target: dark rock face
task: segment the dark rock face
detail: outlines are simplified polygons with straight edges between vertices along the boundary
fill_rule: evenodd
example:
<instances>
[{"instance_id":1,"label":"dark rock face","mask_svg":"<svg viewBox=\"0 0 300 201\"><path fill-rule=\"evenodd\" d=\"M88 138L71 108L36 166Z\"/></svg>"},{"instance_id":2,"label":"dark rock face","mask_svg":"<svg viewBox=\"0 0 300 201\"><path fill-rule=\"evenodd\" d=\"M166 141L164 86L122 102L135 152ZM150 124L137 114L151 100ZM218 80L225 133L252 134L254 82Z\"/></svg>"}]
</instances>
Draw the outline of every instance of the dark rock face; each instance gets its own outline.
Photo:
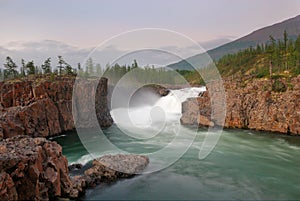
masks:
<instances>
[{"instance_id":1,"label":"dark rock face","mask_svg":"<svg viewBox=\"0 0 300 201\"><path fill-rule=\"evenodd\" d=\"M44 137L53 136L61 133L61 132L74 129L74 123L72 111L72 105L73 87L75 79L74 77L62 77L52 81L45 79L33 81L3 82L0 83L0 95L1 99L0 116L0 138L7 138L19 135L24 135ZM81 101L87 114L92 114L92 111L96 111L99 123L101 127L109 127L113 121L107 107L107 78L101 78L100 83L96 80L81 80L79 86L81 90L81 95L84 95ZM95 108L90 108L90 104L84 103L90 101L86 98L91 96L88 92L93 91L97 91L94 95L96 98ZM88 124L83 114L75 114L76 117L83 121L81 127L88 128L93 125ZM98 89L94 90L95 86Z\"/></svg>"},{"instance_id":2,"label":"dark rock face","mask_svg":"<svg viewBox=\"0 0 300 201\"><path fill-rule=\"evenodd\" d=\"M107 78L100 78L99 84L97 80L91 80L87 81L83 79L76 81L75 89L73 95L75 97L74 102L74 119L77 128L94 128L98 123L102 127L108 127L112 125L113 121L110 115L108 108L107 98L108 94L107 83L108 82Z\"/></svg>"},{"instance_id":3,"label":"dark rock face","mask_svg":"<svg viewBox=\"0 0 300 201\"><path fill-rule=\"evenodd\" d=\"M283 79L279 82L286 85L290 85L293 87L280 92L272 90L274 85L274 80L272 84L269 80L254 80L248 83L242 84L238 82L229 81L225 81L224 85L226 93L226 115L224 127L227 128L244 128L265 131L277 132L289 134L300 134L300 76L293 78L287 83L289 81ZM206 91L201 97L190 99L183 103L181 123L187 125L191 125L208 126L207 118L215 125L220 125L215 119L211 119L211 100L209 91ZM213 100L218 98L218 93L214 93L215 95ZM200 116L206 117L206 119L200 118Z\"/></svg>"},{"instance_id":4,"label":"dark rock face","mask_svg":"<svg viewBox=\"0 0 300 201\"><path fill-rule=\"evenodd\" d=\"M48 200L57 197L67 197L76 198L81 192L72 182L68 174L68 163L66 157L62 155L62 148L55 142L48 141L44 138L31 138L27 136L18 136L0 141L0 167L1 171L0 176L0 200Z\"/></svg>"}]
</instances>

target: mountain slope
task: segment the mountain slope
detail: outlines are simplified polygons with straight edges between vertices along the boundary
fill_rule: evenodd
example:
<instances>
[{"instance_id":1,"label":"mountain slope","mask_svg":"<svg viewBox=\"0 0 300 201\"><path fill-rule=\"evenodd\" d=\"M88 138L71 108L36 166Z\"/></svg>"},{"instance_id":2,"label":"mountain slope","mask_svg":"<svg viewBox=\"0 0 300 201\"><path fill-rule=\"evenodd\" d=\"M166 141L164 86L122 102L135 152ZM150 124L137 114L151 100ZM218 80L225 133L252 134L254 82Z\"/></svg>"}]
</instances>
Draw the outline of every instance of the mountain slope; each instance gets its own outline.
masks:
<instances>
[{"instance_id":1,"label":"mountain slope","mask_svg":"<svg viewBox=\"0 0 300 201\"><path fill-rule=\"evenodd\" d=\"M273 25L262 28L251 33L243 37L231 42L211 50L207 52L213 60L218 60L223 56L227 54L235 53L239 51L247 48L251 46L255 46L258 44L267 43L269 40L269 36L272 35L276 39L282 39L284 30L286 30L288 34L289 38L294 39L300 34L300 15L297 16ZM184 70L191 70L193 69L187 61L191 61L200 60L202 54L197 54L197 55L190 57L186 59L170 65L168 67L175 69Z\"/></svg>"}]
</instances>

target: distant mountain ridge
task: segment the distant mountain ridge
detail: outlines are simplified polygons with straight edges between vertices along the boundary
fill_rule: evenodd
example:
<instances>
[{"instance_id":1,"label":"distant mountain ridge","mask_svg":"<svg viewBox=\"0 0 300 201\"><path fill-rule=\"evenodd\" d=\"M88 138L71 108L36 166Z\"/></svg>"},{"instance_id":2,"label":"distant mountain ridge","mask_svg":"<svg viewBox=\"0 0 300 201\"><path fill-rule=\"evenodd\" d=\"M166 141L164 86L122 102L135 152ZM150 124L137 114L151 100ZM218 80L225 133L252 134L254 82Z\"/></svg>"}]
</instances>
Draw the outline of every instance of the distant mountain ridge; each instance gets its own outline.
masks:
<instances>
[{"instance_id":1,"label":"distant mountain ridge","mask_svg":"<svg viewBox=\"0 0 300 201\"><path fill-rule=\"evenodd\" d=\"M208 51L207 52L213 60L218 60L223 56L227 54L231 54L247 48L251 46L255 47L258 44L267 43L269 40L269 36L272 35L276 39L282 39L284 30L286 30L289 38L294 39L300 34L300 15L283 21L263 28L257 30L249 34L234 41L225 44L221 46ZM167 66L174 69L185 70L193 70L192 66L186 61L193 61L193 64L196 60L200 60L202 54L197 54L197 55L190 57L185 60L180 61L176 63Z\"/></svg>"}]
</instances>

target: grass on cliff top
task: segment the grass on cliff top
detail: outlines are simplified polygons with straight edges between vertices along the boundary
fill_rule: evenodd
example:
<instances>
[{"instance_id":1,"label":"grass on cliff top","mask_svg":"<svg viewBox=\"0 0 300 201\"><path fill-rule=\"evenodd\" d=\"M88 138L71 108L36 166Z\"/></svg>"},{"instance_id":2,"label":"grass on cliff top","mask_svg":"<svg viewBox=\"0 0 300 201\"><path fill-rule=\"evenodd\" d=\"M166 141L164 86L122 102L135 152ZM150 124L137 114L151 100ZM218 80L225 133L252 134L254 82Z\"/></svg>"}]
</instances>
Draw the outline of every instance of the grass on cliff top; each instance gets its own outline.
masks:
<instances>
[{"instance_id":1,"label":"grass on cliff top","mask_svg":"<svg viewBox=\"0 0 300 201\"><path fill-rule=\"evenodd\" d=\"M16 77L12 79L8 79L0 81L3 82L10 84L12 84L27 81L31 82L36 85L37 85L46 81L51 82L55 82L65 80L69 80L76 79L76 75L65 75L47 74L39 74L35 75L28 75L24 77ZM89 80L95 80L100 78L91 76L89 77L79 77L81 78Z\"/></svg>"},{"instance_id":2,"label":"grass on cliff top","mask_svg":"<svg viewBox=\"0 0 300 201\"><path fill-rule=\"evenodd\" d=\"M215 62L217 68L222 78L226 80L237 80L235 81L243 80L261 79L260 78L266 79L270 79L270 70L269 72L270 65L270 61L269 56L265 53L254 55L247 57L242 57L240 58L236 56L232 59L222 59L218 62ZM271 79L277 79L281 78L286 79L290 79L300 75L300 59L298 64L295 66L291 65L287 67L281 65L287 65L284 63L280 65L272 65L272 72ZM191 85L201 85L205 84L202 78L197 71L192 71L180 70L178 71Z\"/></svg>"}]
</instances>

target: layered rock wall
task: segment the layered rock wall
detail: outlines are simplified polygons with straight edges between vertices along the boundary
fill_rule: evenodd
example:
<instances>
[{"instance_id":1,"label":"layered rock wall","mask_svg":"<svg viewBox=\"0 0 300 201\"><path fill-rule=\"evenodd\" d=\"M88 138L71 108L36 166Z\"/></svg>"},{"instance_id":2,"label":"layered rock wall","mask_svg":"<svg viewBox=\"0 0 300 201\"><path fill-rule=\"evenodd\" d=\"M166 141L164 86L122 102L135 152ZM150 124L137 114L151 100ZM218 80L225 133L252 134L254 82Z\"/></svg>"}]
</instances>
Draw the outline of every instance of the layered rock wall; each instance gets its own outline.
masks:
<instances>
[{"instance_id":1,"label":"layered rock wall","mask_svg":"<svg viewBox=\"0 0 300 201\"><path fill-rule=\"evenodd\" d=\"M0 138L6 138L18 135L27 135L35 137L46 137L56 135L62 132L74 129L74 116L78 126L88 128L94 126L89 123L90 115L96 113L100 127L109 127L113 122L107 107L107 79L102 77L99 83L98 80L87 80L83 79L78 82L76 92L80 98L81 109L78 113L73 115L72 108L73 87L75 81L75 77L58 77L53 80L46 78L42 78L32 81L22 81L0 82ZM94 109L92 108L89 100L93 95L95 99Z\"/></svg>"},{"instance_id":2,"label":"layered rock wall","mask_svg":"<svg viewBox=\"0 0 300 201\"><path fill-rule=\"evenodd\" d=\"M247 82L225 81L224 84L226 99L226 115L224 125L225 128L243 128L264 131L269 131L290 134L300 134L300 77L298 76L290 80L284 79L278 80L285 85L287 89L285 92L277 92L272 89L272 82L269 80L258 79ZM220 125L215 119L211 118L211 102L218 98L218 95L215 95L214 99L211 99L209 90L204 92L201 97L190 99L183 103L181 123L187 125L191 125L208 126L207 119L209 119L213 125ZM206 117L205 121L202 121L202 117ZM207 87L212 89L214 87ZM214 83L209 84L214 85Z\"/></svg>"},{"instance_id":3,"label":"layered rock wall","mask_svg":"<svg viewBox=\"0 0 300 201\"><path fill-rule=\"evenodd\" d=\"M48 141L44 138L32 138L28 136L19 136L10 138L0 141L0 200L48 200L57 197L66 197L75 198L79 196L81 192L78 191L73 185L68 173L68 163L66 157L62 155L62 148L55 142Z\"/></svg>"}]
</instances>

